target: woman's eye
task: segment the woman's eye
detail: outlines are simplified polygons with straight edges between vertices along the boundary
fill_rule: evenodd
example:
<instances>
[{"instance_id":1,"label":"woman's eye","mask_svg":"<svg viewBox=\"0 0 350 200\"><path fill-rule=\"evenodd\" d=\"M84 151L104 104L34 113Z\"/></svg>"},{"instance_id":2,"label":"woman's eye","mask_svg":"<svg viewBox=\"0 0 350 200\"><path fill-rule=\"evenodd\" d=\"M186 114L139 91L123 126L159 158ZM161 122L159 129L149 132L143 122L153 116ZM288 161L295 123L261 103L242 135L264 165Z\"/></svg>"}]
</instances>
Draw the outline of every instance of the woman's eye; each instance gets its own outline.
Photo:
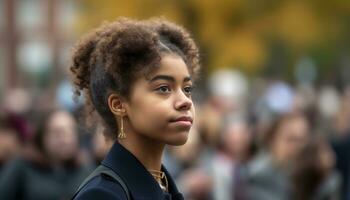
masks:
<instances>
[{"instance_id":1,"label":"woman's eye","mask_svg":"<svg viewBox=\"0 0 350 200\"><path fill-rule=\"evenodd\" d=\"M191 93L193 89L193 87L192 86L188 86L184 88L184 92L187 94L191 94Z\"/></svg>"},{"instance_id":2,"label":"woman's eye","mask_svg":"<svg viewBox=\"0 0 350 200\"><path fill-rule=\"evenodd\" d=\"M158 88L157 87L157 91L158 91L162 93L166 93L170 92L170 88L167 86L162 86Z\"/></svg>"}]
</instances>

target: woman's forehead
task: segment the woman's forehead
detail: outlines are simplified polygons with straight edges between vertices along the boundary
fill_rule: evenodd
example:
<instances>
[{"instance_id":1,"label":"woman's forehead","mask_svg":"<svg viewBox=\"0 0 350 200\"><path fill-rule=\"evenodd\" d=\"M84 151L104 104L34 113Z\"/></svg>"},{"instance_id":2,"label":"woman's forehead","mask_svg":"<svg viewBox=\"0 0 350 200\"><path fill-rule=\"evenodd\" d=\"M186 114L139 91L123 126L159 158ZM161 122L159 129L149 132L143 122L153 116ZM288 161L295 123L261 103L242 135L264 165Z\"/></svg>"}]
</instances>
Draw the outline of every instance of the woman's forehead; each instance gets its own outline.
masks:
<instances>
[{"instance_id":1,"label":"woman's forehead","mask_svg":"<svg viewBox=\"0 0 350 200\"><path fill-rule=\"evenodd\" d=\"M154 77L158 75L164 75L171 76L175 78L179 78L190 77L190 74L187 66L184 61L180 56L172 55L166 55L161 58L161 60L159 66L147 76L148 79L152 79Z\"/></svg>"}]
</instances>

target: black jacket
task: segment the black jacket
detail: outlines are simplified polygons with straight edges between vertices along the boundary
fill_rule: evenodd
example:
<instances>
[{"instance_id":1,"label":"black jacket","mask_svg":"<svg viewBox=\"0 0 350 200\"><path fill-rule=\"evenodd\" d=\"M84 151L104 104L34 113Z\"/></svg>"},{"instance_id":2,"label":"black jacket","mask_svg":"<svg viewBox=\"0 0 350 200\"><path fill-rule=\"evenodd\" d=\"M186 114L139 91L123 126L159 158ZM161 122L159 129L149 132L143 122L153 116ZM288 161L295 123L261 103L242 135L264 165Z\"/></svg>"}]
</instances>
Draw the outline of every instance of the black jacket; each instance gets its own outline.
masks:
<instances>
[{"instance_id":1,"label":"black jacket","mask_svg":"<svg viewBox=\"0 0 350 200\"><path fill-rule=\"evenodd\" d=\"M115 143L106 157L102 162L102 164L108 167L118 174L126 185L130 193L131 199L138 200L161 200L165 199L178 200L184 200L183 195L178 190L173 180L163 165L162 170L164 171L168 181L168 187L169 193L163 192L156 181L139 160L131 153L121 145L119 143ZM75 198L77 200L91 200L95 199L114 200L127 200L125 192L120 184L107 176L101 175L94 178L85 185Z\"/></svg>"}]
</instances>

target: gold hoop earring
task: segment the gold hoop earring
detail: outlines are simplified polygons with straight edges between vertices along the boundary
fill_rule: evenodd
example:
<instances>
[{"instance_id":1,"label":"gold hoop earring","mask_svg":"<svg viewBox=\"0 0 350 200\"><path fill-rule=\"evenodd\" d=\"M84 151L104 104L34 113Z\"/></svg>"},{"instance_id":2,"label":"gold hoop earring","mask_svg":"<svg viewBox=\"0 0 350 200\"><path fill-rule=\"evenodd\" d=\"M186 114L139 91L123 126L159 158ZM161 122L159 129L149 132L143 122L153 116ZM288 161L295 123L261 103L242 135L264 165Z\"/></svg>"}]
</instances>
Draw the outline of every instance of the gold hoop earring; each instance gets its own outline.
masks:
<instances>
[{"instance_id":1,"label":"gold hoop earring","mask_svg":"<svg viewBox=\"0 0 350 200\"><path fill-rule=\"evenodd\" d=\"M118 138L121 139L125 139L126 137L126 133L125 135L124 129L123 120L124 122L123 117L121 117L120 130L119 135L118 133Z\"/></svg>"}]
</instances>

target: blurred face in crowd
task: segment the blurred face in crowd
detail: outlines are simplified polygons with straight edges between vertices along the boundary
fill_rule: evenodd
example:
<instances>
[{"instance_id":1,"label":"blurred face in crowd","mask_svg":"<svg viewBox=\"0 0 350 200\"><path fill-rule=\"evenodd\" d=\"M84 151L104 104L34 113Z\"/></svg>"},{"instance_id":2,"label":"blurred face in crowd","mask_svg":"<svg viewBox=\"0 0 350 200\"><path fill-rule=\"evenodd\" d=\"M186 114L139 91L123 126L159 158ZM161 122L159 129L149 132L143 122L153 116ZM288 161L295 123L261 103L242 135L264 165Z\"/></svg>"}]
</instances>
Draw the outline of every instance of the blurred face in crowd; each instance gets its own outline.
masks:
<instances>
[{"instance_id":1,"label":"blurred face in crowd","mask_svg":"<svg viewBox=\"0 0 350 200\"><path fill-rule=\"evenodd\" d=\"M46 132L44 138L44 147L49 157L55 160L61 161L65 161L71 159L76 155L78 148L78 138L76 130L77 128L76 121L70 113L63 111L59 111L54 113L53 113L48 121Z\"/></svg>"},{"instance_id":2,"label":"blurred face in crowd","mask_svg":"<svg viewBox=\"0 0 350 200\"><path fill-rule=\"evenodd\" d=\"M10 159L14 157L17 153L19 149L20 144L19 143L19 139L18 139L16 131L12 129L4 128L0 128L0 163L3 162L5 162Z\"/></svg>"},{"instance_id":3,"label":"blurred face in crowd","mask_svg":"<svg viewBox=\"0 0 350 200\"><path fill-rule=\"evenodd\" d=\"M224 140L225 145L229 152L234 158L235 159L244 159L249 154L249 150L252 138L250 130L246 123L237 122L229 125L226 131L225 137Z\"/></svg>"},{"instance_id":4,"label":"blurred face in crowd","mask_svg":"<svg viewBox=\"0 0 350 200\"><path fill-rule=\"evenodd\" d=\"M272 153L277 161L283 162L287 162L294 158L305 144L307 140L309 132L309 128L307 120L301 116L290 118L282 122L278 129L272 144Z\"/></svg>"}]
</instances>

